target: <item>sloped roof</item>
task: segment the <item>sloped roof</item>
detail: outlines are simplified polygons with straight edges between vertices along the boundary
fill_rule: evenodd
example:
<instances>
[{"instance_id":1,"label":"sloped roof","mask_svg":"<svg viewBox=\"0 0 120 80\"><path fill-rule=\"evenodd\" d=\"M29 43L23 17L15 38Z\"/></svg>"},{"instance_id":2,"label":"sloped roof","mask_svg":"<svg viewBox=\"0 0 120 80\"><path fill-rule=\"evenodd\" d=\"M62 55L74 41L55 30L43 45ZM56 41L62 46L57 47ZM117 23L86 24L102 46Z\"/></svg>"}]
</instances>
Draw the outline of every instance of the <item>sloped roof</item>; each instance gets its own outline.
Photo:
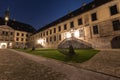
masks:
<instances>
[{"instance_id":1,"label":"sloped roof","mask_svg":"<svg viewBox=\"0 0 120 80\"><path fill-rule=\"evenodd\" d=\"M36 34L37 33L51 27L56 25L57 24L61 23L67 20L79 15L86 12L98 7L108 2L113 1L111 0L95 0L87 4L72 12L58 19L47 25L43 27L38 30L37 30Z\"/></svg>"},{"instance_id":2,"label":"sloped roof","mask_svg":"<svg viewBox=\"0 0 120 80\"><path fill-rule=\"evenodd\" d=\"M23 23L17 21L9 20L7 25L16 30L28 32L33 33L35 33L36 29L31 26L31 25ZM5 22L4 18L0 17L0 25L4 25L5 23Z\"/></svg>"}]
</instances>

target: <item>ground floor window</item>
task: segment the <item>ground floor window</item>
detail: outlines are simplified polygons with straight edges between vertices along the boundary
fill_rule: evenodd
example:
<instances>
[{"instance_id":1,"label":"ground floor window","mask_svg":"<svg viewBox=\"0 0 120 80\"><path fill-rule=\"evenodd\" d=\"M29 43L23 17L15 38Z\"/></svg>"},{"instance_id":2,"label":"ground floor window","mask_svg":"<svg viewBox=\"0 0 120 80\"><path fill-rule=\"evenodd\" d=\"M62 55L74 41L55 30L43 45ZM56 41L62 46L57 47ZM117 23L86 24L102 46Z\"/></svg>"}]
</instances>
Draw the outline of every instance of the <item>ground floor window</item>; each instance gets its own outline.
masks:
<instances>
[{"instance_id":1,"label":"ground floor window","mask_svg":"<svg viewBox=\"0 0 120 80\"><path fill-rule=\"evenodd\" d=\"M113 26L113 30L115 31L120 30L120 21L118 20L116 20L112 22Z\"/></svg>"},{"instance_id":2,"label":"ground floor window","mask_svg":"<svg viewBox=\"0 0 120 80\"><path fill-rule=\"evenodd\" d=\"M98 34L99 33L98 30L98 25L94 25L93 28L93 34Z\"/></svg>"}]
</instances>

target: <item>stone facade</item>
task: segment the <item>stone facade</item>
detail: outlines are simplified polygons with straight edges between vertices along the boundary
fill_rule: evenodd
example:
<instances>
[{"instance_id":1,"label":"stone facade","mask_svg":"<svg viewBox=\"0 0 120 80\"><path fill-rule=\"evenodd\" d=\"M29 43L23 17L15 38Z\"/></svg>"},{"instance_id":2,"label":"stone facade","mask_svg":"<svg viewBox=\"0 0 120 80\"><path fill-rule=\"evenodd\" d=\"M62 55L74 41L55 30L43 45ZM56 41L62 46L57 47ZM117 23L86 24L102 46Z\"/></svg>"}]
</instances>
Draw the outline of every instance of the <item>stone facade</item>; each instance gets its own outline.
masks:
<instances>
[{"instance_id":1,"label":"stone facade","mask_svg":"<svg viewBox=\"0 0 120 80\"><path fill-rule=\"evenodd\" d=\"M15 30L10 27L6 25L2 25L1 27L0 25L0 48L22 48L27 46L28 37L32 34L31 33L27 33L29 32Z\"/></svg>"},{"instance_id":2,"label":"stone facade","mask_svg":"<svg viewBox=\"0 0 120 80\"><path fill-rule=\"evenodd\" d=\"M99 6L93 3L91 6L93 7L89 10L76 16L73 11L73 16L71 12L71 15L72 17L66 20L58 19L60 21L54 25L50 25L46 27L43 27L43 29L40 29L39 32L38 32L32 36L31 37L29 41L31 44L32 42L31 46L34 46L41 45L45 48L57 48L59 44L63 42L65 39L72 38L72 36L76 38L76 42L77 40L78 39L84 41L84 43L87 43L92 45L92 48L114 48L114 44L119 46L115 47L116 48L120 48L120 28L120 0L108 0L108 2L103 4ZM85 7L89 5L90 4L81 7L81 11L84 10ZM116 37L117 37L117 39L113 39Z\"/></svg>"}]
</instances>

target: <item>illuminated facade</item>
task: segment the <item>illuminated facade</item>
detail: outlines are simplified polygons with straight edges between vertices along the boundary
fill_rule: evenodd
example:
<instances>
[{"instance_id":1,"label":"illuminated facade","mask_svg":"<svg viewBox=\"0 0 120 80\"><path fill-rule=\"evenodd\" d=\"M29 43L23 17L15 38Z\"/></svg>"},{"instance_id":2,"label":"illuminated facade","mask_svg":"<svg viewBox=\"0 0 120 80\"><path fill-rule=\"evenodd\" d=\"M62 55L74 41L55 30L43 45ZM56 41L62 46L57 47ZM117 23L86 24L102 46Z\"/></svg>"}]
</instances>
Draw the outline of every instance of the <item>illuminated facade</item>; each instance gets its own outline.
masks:
<instances>
[{"instance_id":1,"label":"illuminated facade","mask_svg":"<svg viewBox=\"0 0 120 80\"><path fill-rule=\"evenodd\" d=\"M14 39L14 30L8 26L4 25L5 26L0 26L0 49L3 48L12 48L13 47Z\"/></svg>"},{"instance_id":2,"label":"illuminated facade","mask_svg":"<svg viewBox=\"0 0 120 80\"><path fill-rule=\"evenodd\" d=\"M27 24L21 23L13 20L9 20L10 15L9 12L9 8L6 12L5 10L5 14L4 18L1 18L0 16L0 49L3 48L1 49L8 48L21 48L28 47L28 39L30 36L35 30L33 27Z\"/></svg>"},{"instance_id":3,"label":"illuminated facade","mask_svg":"<svg viewBox=\"0 0 120 80\"><path fill-rule=\"evenodd\" d=\"M120 0L94 0L94 1L88 4L84 5L78 9L70 13L55 21L47 25L40 29L32 36L31 36L29 40L30 46L42 47L47 48L57 48L60 46L66 46L67 44L71 44L72 42L68 40L72 40L77 44L76 42L80 43L80 45L86 45L93 48L120 48ZM70 42L67 42L68 41Z\"/></svg>"}]
</instances>

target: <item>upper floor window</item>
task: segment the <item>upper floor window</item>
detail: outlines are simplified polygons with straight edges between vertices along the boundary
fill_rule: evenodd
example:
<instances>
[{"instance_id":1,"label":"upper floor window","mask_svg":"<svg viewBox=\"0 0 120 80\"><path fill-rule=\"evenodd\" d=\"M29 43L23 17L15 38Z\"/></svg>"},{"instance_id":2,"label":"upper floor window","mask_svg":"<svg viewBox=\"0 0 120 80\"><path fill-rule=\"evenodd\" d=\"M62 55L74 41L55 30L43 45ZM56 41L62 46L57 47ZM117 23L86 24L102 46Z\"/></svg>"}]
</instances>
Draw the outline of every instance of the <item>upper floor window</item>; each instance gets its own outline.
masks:
<instances>
[{"instance_id":1,"label":"upper floor window","mask_svg":"<svg viewBox=\"0 0 120 80\"><path fill-rule=\"evenodd\" d=\"M96 21L97 19L97 14L96 13L92 13L91 16L92 21Z\"/></svg>"},{"instance_id":2,"label":"upper floor window","mask_svg":"<svg viewBox=\"0 0 120 80\"><path fill-rule=\"evenodd\" d=\"M116 20L112 22L113 26L113 30L115 31L120 30L120 21L118 20Z\"/></svg>"},{"instance_id":3,"label":"upper floor window","mask_svg":"<svg viewBox=\"0 0 120 80\"><path fill-rule=\"evenodd\" d=\"M5 35L5 31L2 31L2 34Z\"/></svg>"},{"instance_id":4,"label":"upper floor window","mask_svg":"<svg viewBox=\"0 0 120 80\"><path fill-rule=\"evenodd\" d=\"M59 36L59 40L61 40L61 33Z\"/></svg>"},{"instance_id":5,"label":"upper floor window","mask_svg":"<svg viewBox=\"0 0 120 80\"><path fill-rule=\"evenodd\" d=\"M22 35L23 36L24 36L23 32Z\"/></svg>"},{"instance_id":6,"label":"upper floor window","mask_svg":"<svg viewBox=\"0 0 120 80\"><path fill-rule=\"evenodd\" d=\"M48 31L47 30L46 35L48 35Z\"/></svg>"},{"instance_id":7,"label":"upper floor window","mask_svg":"<svg viewBox=\"0 0 120 80\"><path fill-rule=\"evenodd\" d=\"M16 41L19 41L19 38L16 38Z\"/></svg>"},{"instance_id":8,"label":"upper floor window","mask_svg":"<svg viewBox=\"0 0 120 80\"><path fill-rule=\"evenodd\" d=\"M56 28L54 28L54 33L56 33Z\"/></svg>"},{"instance_id":9,"label":"upper floor window","mask_svg":"<svg viewBox=\"0 0 120 80\"><path fill-rule=\"evenodd\" d=\"M13 32L9 33L12 35L13 35Z\"/></svg>"},{"instance_id":10,"label":"upper floor window","mask_svg":"<svg viewBox=\"0 0 120 80\"><path fill-rule=\"evenodd\" d=\"M22 39L21 37L21 41L24 41L23 37Z\"/></svg>"},{"instance_id":11,"label":"upper floor window","mask_svg":"<svg viewBox=\"0 0 120 80\"><path fill-rule=\"evenodd\" d=\"M98 26L96 25L94 26L93 27L93 34L98 34Z\"/></svg>"},{"instance_id":12,"label":"upper floor window","mask_svg":"<svg viewBox=\"0 0 120 80\"><path fill-rule=\"evenodd\" d=\"M52 42L52 37L50 37L50 42Z\"/></svg>"},{"instance_id":13,"label":"upper floor window","mask_svg":"<svg viewBox=\"0 0 120 80\"><path fill-rule=\"evenodd\" d=\"M28 37L28 34L26 34L26 37Z\"/></svg>"},{"instance_id":14,"label":"upper floor window","mask_svg":"<svg viewBox=\"0 0 120 80\"><path fill-rule=\"evenodd\" d=\"M82 19L81 17L79 20L78 18L78 25L82 25L83 24Z\"/></svg>"},{"instance_id":15,"label":"upper floor window","mask_svg":"<svg viewBox=\"0 0 120 80\"><path fill-rule=\"evenodd\" d=\"M54 36L54 41L56 41L56 36Z\"/></svg>"},{"instance_id":16,"label":"upper floor window","mask_svg":"<svg viewBox=\"0 0 120 80\"><path fill-rule=\"evenodd\" d=\"M41 36L42 38L42 34L41 32Z\"/></svg>"},{"instance_id":17,"label":"upper floor window","mask_svg":"<svg viewBox=\"0 0 120 80\"><path fill-rule=\"evenodd\" d=\"M17 33L17 36L19 36L19 33Z\"/></svg>"},{"instance_id":18,"label":"upper floor window","mask_svg":"<svg viewBox=\"0 0 120 80\"><path fill-rule=\"evenodd\" d=\"M64 30L66 30L67 29L67 25L65 24L64 26Z\"/></svg>"},{"instance_id":19,"label":"upper floor window","mask_svg":"<svg viewBox=\"0 0 120 80\"><path fill-rule=\"evenodd\" d=\"M45 36L45 32L43 32L43 36Z\"/></svg>"},{"instance_id":20,"label":"upper floor window","mask_svg":"<svg viewBox=\"0 0 120 80\"><path fill-rule=\"evenodd\" d=\"M52 34L52 30L50 30L50 34Z\"/></svg>"},{"instance_id":21,"label":"upper floor window","mask_svg":"<svg viewBox=\"0 0 120 80\"><path fill-rule=\"evenodd\" d=\"M112 6L110 7L110 11L111 15L114 15L118 13L117 5Z\"/></svg>"},{"instance_id":22,"label":"upper floor window","mask_svg":"<svg viewBox=\"0 0 120 80\"><path fill-rule=\"evenodd\" d=\"M8 32L6 32L6 36L8 36Z\"/></svg>"},{"instance_id":23,"label":"upper floor window","mask_svg":"<svg viewBox=\"0 0 120 80\"><path fill-rule=\"evenodd\" d=\"M59 26L58 29L59 33L61 30L61 26Z\"/></svg>"},{"instance_id":24,"label":"upper floor window","mask_svg":"<svg viewBox=\"0 0 120 80\"><path fill-rule=\"evenodd\" d=\"M72 22L74 21L70 22L70 28L73 28L74 26L74 22Z\"/></svg>"}]
</instances>

